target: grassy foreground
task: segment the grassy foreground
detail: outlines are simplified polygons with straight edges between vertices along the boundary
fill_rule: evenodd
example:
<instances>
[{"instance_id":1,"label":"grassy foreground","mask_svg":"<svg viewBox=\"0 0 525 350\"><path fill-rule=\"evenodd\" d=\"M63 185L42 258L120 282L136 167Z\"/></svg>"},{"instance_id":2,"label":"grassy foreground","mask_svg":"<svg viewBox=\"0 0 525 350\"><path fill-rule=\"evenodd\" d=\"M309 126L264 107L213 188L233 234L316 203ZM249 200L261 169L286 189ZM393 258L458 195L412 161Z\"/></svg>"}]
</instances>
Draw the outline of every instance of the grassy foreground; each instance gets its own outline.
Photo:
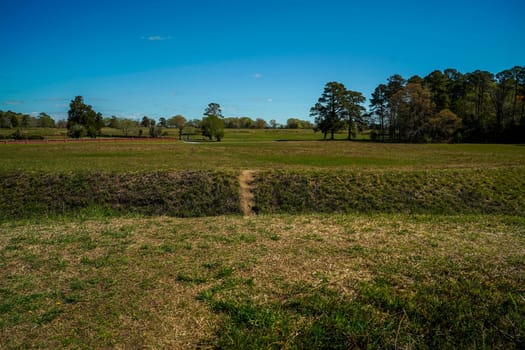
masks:
<instances>
[{"instance_id":1,"label":"grassy foreground","mask_svg":"<svg viewBox=\"0 0 525 350\"><path fill-rule=\"evenodd\" d=\"M177 348L212 347L229 349L278 348L292 349L321 348L488 348L517 349L525 347L525 220L521 217L486 215L482 216L336 215L314 215L241 217L233 216L182 219L169 217L71 218L37 221L12 221L0 224L0 341L2 348Z\"/></svg>"}]
</instances>

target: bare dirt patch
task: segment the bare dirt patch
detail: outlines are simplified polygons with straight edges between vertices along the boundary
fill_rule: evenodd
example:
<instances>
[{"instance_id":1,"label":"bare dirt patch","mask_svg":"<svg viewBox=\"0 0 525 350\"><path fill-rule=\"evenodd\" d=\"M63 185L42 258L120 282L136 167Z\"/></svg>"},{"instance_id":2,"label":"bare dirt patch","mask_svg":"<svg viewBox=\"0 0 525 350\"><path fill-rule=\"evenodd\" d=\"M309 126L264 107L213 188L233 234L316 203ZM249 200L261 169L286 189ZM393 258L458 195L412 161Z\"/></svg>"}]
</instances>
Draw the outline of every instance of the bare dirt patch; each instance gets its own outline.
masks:
<instances>
[{"instance_id":1,"label":"bare dirt patch","mask_svg":"<svg viewBox=\"0 0 525 350\"><path fill-rule=\"evenodd\" d=\"M254 187L254 171L250 170L243 170L239 177L240 205L244 216L250 216L255 215L254 206L255 208L255 203L253 191Z\"/></svg>"}]
</instances>

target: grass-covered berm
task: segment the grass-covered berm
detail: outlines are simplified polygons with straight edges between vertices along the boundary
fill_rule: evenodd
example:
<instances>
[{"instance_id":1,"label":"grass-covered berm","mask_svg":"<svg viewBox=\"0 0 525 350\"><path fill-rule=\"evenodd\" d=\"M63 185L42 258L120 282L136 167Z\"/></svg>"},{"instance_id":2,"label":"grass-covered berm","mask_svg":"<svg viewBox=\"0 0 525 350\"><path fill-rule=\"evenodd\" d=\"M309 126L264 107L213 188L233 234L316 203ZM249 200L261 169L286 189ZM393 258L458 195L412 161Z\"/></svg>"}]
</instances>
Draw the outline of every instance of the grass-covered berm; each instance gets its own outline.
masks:
<instances>
[{"instance_id":1,"label":"grass-covered berm","mask_svg":"<svg viewBox=\"0 0 525 350\"><path fill-rule=\"evenodd\" d=\"M78 172L58 173L29 173L17 172L2 174L0 182L0 218L6 220L13 218L53 216L90 211L104 211L108 214L129 213L137 213L149 215L167 215L183 217L206 216L240 213L238 184L236 174L232 172L186 171L173 172L129 173Z\"/></svg>"},{"instance_id":2,"label":"grass-covered berm","mask_svg":"<svg viewBox=\"0 0 525 350\"><path fill-rule=\"evenodd\" d=\"M276 170L262 171L255 174L254 194L258 212L265 213L346 212L380 212L395 213L400 212L446 214L491 213L517 215L525 215L525 168L518 167L491 169L474 169L364 172L348 171L280 171Z\"/></svg>"},{"instance_id":3,"label":"grass-covered berm","mask_svg":"<svg viewBox=\"0 0 525 350\"><path fill-rule=\"evenodd\" d=\"M274 170L253 172L254 179L250 189L253 193L253 210L258 213L290 213L337 212L341 213L364 212L458 214L492 214L525 215L525 169L520 167L494 169L462 169L458 170L358 172L341 170L335 171L282 171ZM89 210L98 210L117 213L137 213L149 215L167 215L181 217L209 216L241 213L238 172L181 171L175 172L133 173L72 172L66 173L29 173L15 172L2 174L0 192L0 218L4 220L35 216L53 216Z\"/></svg>"}]
</instances>

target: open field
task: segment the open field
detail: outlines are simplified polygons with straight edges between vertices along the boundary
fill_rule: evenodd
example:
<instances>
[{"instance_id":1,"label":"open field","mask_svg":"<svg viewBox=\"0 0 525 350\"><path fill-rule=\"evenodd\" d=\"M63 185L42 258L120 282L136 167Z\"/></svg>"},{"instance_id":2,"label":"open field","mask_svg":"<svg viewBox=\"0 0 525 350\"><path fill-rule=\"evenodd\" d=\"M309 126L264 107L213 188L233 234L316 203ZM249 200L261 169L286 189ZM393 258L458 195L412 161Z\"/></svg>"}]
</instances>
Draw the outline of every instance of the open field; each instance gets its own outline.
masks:
<instances>
[{"instance_id":1,"label":"open field","mask_svg":"<svg viewBox=\"0 0 525 350\"><path fill-rule=\"evenodd\" d=\"M341 212L404 212L446 214L500 214L523 215L525 211L525 149L522 145L436 144L379 144L367 142L281 141L268 141L268 131L290 139L305 133L285 130L246 130L244 138L230 141L186 143L178 141L143 141L19 144L0 144L0 172L3 176L3 185L0 189L0 220L31 215L60 215L91 206L102 206L106 209L145 214L161 214L186 217L191 216L238 214L237 177L244 169L255 173L254 210L264 213Z\"/></svg>"},{"instance_id":2,"label":"open field","mask_svg":"<svg viewBox=\"0 0 525 350\"><path fill-rule=\"evenodd\" d=\"M381 215L316 215L239 217L233 216L194 219L126 217L32 221L14 221L0 225L0 338L4 348L174 348L215 347L232 349L249 348L488 348L517 349L525 346L525 222L522 217L497 216L418 216Z\"/></svg>"},{"instance_id":3,"label":"open field","mask_svg":"<svg viewBox=\"0 0 525 350\"><path fill-rule=\"evenodd\" d=\"M322 139L322 133L315 133L310 129L225 129L225 136L228 141L240 141L244 142L265 141L269 141L282 139L289 140L318 140ZM68 138L67 133L67 129L63 128L21 128L22 139L36 139L40 138L44 140L61 140ZM124 133L119 129L105 127L101 129L101 138L120 138L124 137ZM179 137L178 129L174 128L162 128L163 137ZM0 139L7 139L18 129L4 129L0 128ZM346 139L347 135L345 131L335 134L335 139ZM204 140L204 136L198 135L190 135L190 140ZM149 132L148 128L141 127L142 135L147 136ZM138 137L138 130L127 135L131 137ZM368 134L358 136L361 139L369 139Z\"/></svg>"},{"instance_id":4,"label":"open field","mask_svg":"<svg viewBox=\"0 0 525 350\"><path fill-rule=\"evenodd\" d=\"M518 145L439 145L377 144L365 142L324 142L306 138L303 131L251 131L237 131L221 143L143 142L36 144L0 144L0 208L0 348L167 348L272 349L349 348L393 349L478 348L522 349L525 345L525 147ZM245 169L252 170L249 186L258 215L241 217L238 176Z\"/></svg>"},{"instance_id":5,"label":"open field","mask_svg":"<svg viewBox=\"0 0 525 350\"><path fill-rule=\"evenodd\" d=\"M322 134L318 133L314 133L311 129L225 129L225 136L228 141L257 141L285 139L288 140L317 140L322 139ZM63 128L21 128L22 136L33 137L41 137L44 139L62 139L67 138L67 129ZM118 129L105 127L101 129L101 137L124 137L123 131ZM178 129L172 128L165 128L161 130L166 137L179 137ZM17 129L4 129L0 128L0 139L13 134ZM346 132L336 133L336 139L346 139L347 135ZM191 140L201 140L204 138L200 135L192 135ZM140 128L143 135L148 135L148 128ZM131 136L138 136L138 131L128 134ZM362 138L368 138L366 134L359 137Z\"/></svg>"},{"instance_id":6,"label":"open field","mask_svg":"<svg viewBox=\"0 0 525 350\"><path fill-rule=\"evenodd\" d=\"M95 142L55 144L0 144L0 171L48 171L53 172L76 171L108 171L122 172L170 170L191 170L289 169L298 170L325 169L329 170L342 169L353 169L361 171L381 171L385 169L407 171L426 169L461 168L485 168L525 166L525 147L517 145L443 144L380 144L364 142L348 142L344 141L330 142L308 140L312 135L319 139L320 135L310 131L270 130L235 130L227 132L225 139L219 143L202 142L189 144L177 141L155 142L131 142L99 143ZM299 140L303 141L280 141L279 140Z\"/></svg>"}]
</instances>

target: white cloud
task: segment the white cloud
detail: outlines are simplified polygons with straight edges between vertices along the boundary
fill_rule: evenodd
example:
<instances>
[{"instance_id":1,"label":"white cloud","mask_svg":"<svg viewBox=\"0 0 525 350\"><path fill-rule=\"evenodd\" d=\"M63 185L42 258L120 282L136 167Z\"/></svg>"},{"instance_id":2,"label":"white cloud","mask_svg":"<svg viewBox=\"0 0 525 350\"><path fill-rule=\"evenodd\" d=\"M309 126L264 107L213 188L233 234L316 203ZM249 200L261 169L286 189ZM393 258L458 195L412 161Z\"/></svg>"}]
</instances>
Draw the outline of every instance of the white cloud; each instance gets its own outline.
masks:
<instances>
[{"instance_id":1,"label":"white cloud","mask_svg":"<svg viewBox=\"0 0 525 350\"><path fill-rule=\"evenodd\" d=\"M71 98L66 98L56 97L54 98L48 98L34 99L35 102L63 102L71 100L69 99Z\"/></svg>"},{"instance_id":2,"label":"white cloud","mask_svg":"<svg viewBox=\"0 0 525 350\"><path fill-rule=\"evenodd\" d=\"M272 98L268 98L267 101L268 102L273 102L273 99Z\"/></svg>"},{"instance_id":3,"label":"white cloud","mask_svg":"<svg viewBox=\"0 0 525 350\"><path fill-rule=\"evenodd\" d=\"M137 113L128 113L126 117L130 119L135 119L137 120L142 118L143 114L142 115Z\"/></svg>"},{"instance_id":4,"label":"white cloud","mask_svg":"<svg viewBox=\"0 0 525 350\"><path fill-rule=\"evenodd\" d=\"M260 73L256 73L253 75L253 79L254 78L258 79L263 77L264 76Z\"/></svg>"},{"instance_id":5,"label":"white cloud","mask_svg":"<svg viewBox=\"0 0 525 350\"><path fill-rule=\"evenodd\" d=\"M152 35L150 36L144 36L140 37L144 40L153 41L160 41L171 40L172 38L172 36L164 36L156 35Z\"/></svg>"},{"instance_id":6,"label":"white cloud","mask_svg":"<svg viewBox=\"0 0 525 350\"><path fill-rule=\"evenodd\" d=\"M110 102L111 100L107 98L93 97L87 97L86 100L98 102Z\"/></svg>"},{"instance_id":7,"label":"white cloud","mask_svg":"<svg viewBox=\"0 0 525 350\"><path fill-rule=\"evenodd\" d=\"M24 101L18 100L7 100L3 102L2 103L2 104L7 105L20 105L24 103Z\"/></svg>"}]
</instances>

